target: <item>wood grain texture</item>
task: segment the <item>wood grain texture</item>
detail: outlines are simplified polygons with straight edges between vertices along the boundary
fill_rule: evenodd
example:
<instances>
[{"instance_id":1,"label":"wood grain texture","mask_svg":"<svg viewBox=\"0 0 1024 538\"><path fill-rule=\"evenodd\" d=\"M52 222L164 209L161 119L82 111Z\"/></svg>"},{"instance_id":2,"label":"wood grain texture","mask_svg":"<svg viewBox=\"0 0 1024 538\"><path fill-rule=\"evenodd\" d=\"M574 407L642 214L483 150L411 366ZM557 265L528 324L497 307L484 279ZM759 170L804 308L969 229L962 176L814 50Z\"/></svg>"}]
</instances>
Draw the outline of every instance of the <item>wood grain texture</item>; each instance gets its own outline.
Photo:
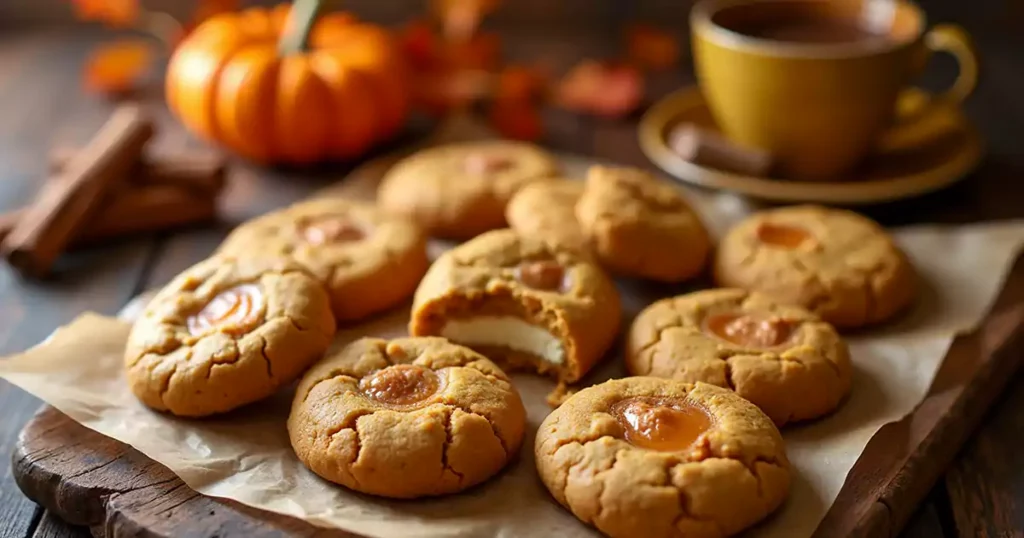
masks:
<instances>
[{"instance_id":1,"label":"wood grain texture","mask_svg":"<svg viewBox=\"0 0 1024 538\"><path fill-rule=\"evenodd\" d=\"M85 535L89 534L87 528L70 525L50 512L45 512L39 522L39 524L32 535L32 538L80 538Z\"/></svg>"},{"instance_id":2,"label":"wood grain texture","mask_svg":"<svg viewBox=\"0 0 1024 538\"><path fill-rule=\"evenodd\" d=\"M949 492L952 514L961 537L999 537L1024 535L1024 484L1021 480L1021 466L1024 462L1020 448L1024 426L1024 376L1018 376L1006 392L1001 404L990 416L987 424L966 446L946 475L945 483Z\"/></svg>"},{"instance_id":3,"label":"wood grain texture","mask_svg":"<svg viewBox=\"0 0 1024 538\"><path fill-rule=\"evenodd\" d=\"M295 519L263 512L234 503L202 496L190 489L165 467L154 462L130 447L85 428L54 409L47 406L33 418L23 431L12 461L12 470L24 492L44 505L49 511L68 523L90 527L94 535L109 538L136 536L177 538L183 536L231 536L259 538L295 537L344 537L350 534L317 528Z\"/></svg>"}]
</instances>

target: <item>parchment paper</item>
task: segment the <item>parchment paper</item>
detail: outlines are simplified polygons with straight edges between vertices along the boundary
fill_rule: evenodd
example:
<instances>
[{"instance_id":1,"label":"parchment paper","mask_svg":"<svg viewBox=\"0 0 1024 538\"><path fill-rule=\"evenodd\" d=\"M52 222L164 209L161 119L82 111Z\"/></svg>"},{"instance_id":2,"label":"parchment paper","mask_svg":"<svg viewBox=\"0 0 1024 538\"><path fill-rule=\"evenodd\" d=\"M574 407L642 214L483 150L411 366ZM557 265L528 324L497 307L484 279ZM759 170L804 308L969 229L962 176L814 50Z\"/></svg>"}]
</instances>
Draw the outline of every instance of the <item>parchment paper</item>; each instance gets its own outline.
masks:
<instances>
[{"instance_id":1,"label":"parchment paper","mask_svg":"<svg viewBox=\"0 0 1024 538\"><path fill-rule=\"evenodd\" d=\"M171 469L196 492L228 498L254 507L295 516L321 526L333 526L369 536L445 537L486 536L545 536L578 537L598 535L554 502L536 476L531 444L538 425L550 410L544 400L554 383L528 374L513 376L528 409L529 429L520 456L506 471L486 483L461 494L434 499L395 502L358 494L325 482L304 468L290 449L285 425L292 388L266 401L214 419L187 421L152 412L134 400L122 375L122 352L130 327L123 321L86 313L36 347L0 362L0 376L56 407L85 426L126 443ZM923 226L899 230L894 233L923 277L924 288L912 311L893 324L849 337L855 370L851 396L836 413L813 423L785 428L784 435L795 476L791 495L779 513L746 534L761 537L809 537L833 501L855 461L879 426L904 416L921 401L955 333L974 327L988 308L1024 240L1024 221L956 227ZM690 193L715 235L749 210L743 201L728 194ZM404 307L369 323L340 332L336 346L365 335L403 336L409 308ZM687 290L620 281L628 318L654 298ZM625 375L620 356L616 351L585 381L591 383ZM570 171L579 171L585 160L568 159ZM448 246L435 243L434 252Z\"/></svg>"}]
</instances>

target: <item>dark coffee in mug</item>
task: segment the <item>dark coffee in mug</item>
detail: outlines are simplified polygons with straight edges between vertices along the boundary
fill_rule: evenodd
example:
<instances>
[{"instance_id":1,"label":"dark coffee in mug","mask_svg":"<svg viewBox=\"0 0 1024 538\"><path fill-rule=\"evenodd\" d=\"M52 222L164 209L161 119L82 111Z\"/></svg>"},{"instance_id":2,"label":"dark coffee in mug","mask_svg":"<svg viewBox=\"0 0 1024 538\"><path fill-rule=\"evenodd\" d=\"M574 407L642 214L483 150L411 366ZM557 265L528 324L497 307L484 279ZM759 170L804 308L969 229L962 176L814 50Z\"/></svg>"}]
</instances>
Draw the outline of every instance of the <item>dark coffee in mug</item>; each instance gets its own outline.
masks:
<instances>
[{"instance_id":1,"label":"dark coffee in mug","mask_svg":"<svg viewBox=\"0 0 1024 538\"><path fill-rule=\"evenodd\" d=\"M771 23L747 29L743 29L739 32L752 37L781 41L807 43L851 43L869 40L883 40L887 38L885 34L873 32L861 25L857 21L847 20L811 19L807 20L777 21Z\"/></svg>"},{"instance_id":2,"label":"dark coffee in mug","mask_svg":"<svg viewBox=\"0 0 1024 538\"><path fill-rule=\"evenodd\" d=\"M745 36L776 41L812 44L843 44L867 41L885 41L891 38L891 19L877 16L878 9L871 10L869 3L857 8L838 2L830 4L828 0L820 2L785 2L771 3L775 8L759 10L755 8L742 12L724 13L715 20L722 26Z\"/></svg>"}]
</instances>

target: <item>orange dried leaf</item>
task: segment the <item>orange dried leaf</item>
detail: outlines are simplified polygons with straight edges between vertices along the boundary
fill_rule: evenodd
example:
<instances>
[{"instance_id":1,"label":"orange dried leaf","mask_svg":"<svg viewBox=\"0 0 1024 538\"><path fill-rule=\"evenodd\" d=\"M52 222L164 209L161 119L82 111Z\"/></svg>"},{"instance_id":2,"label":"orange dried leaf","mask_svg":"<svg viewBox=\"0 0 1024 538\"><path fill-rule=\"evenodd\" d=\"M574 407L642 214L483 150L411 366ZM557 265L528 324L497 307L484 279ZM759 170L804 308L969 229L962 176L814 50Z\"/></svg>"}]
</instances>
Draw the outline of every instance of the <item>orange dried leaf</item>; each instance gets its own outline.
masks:
<instances>
[{"instance_id":1,"label":"orange dried leaf","mask_svg":"<svg viewBox=\"0 0 1024 538\"><path fill-rule=\"evenodd\" d=\"M528 101L541 97L548 82L546 74L539 69L524 66L510 65L503 69L498 78L495 99L499 101Z\"/></svg>"},{"instance_id":2,"label":"orange dried leaf","mask_svg":"<svg viewBox=\"0 0 1024 538\"><path fill-rule=\"evenodd\" d=\"M125 40L104 45L93 52L87 61L84 72L84 79L85 87L90 90L105 93L120 93L134 89L151 64L153 57L152 50L148 42L141 40Z\"/></svg>"},{"instance_id":3,"label":"orange dried leaf","mask_svg":"<svg viewBox=\"0 0 1024 538\"><path fill-rule=\"evenodd\" d=\"M446 38L455 41L469 40L476 32L483 18L499 6L499 0L434 0L434 9L442 23Z\"/></svg>"},{"instance_id":4,"label":"orange dried leaf","mask_svg":"<svg viewBox=\"0 0 1024 538\"><path fill-rule=\"evenodd\" d=\"M492 70L496 68L500 60L501 44L500 37L494 33L481 33L473 36L468 40L446 43L443 51L445 64L451 68L475 70Z\"/></svg>"},{"instance_id":5,"label":"orange dried leaf","mask_svg":"<svg viewBox=\"0 0 1024 538\"><path fill-rule=\"evenodd\" d=\"M629 27L626 32L626 37L628 56L633 64L646 69L657 70L666 70L671 68L678 62L680 54L680 48L678 40L672 35L662 30L648 25L637 24Z\"/></svg>"},{"instance_id":6,"label":"orange dried leaf","mask_svg":"<svg viewBox=\"0 0 1024 538\"><path fill-rule=\"evenodd\" d=\"M429 23L423 20L410 22L402 30L399 37L402 50L412 66L418 69L425 69L437 63L437 37Z\"/></svg>"},{"instance_id":7,"label":"orange dried leaf","mask_svg":"<svg viewBox=\"0 0 1024 538\"><path fill-rule=\"evenodd\" d=\"M582 112L611 117L620 117L628 114L639 106L643 98L644 82L639 72L631 66L585 60L570 70L560 82L557 89L557 102L567 109Z\"/></svg>"},{"instance_id":8,"label":"orange dried leaf","mask_svg":"<svg viewBox=\"0 0 1024 538\"><path fill-rule=\"evenodd\" d=\"M137 0L71 0L75 15L82 20L103 22L115 26L128 26L134 23L138 18L140 10Z\"/></svg>"},{"instance_id":9,"label":"orange dried leaf","mask_svg":"<svg viewBox=\"0 0 1024 538\"><path fill-rule=\"evenodd\" d=\"M492 104L489 117L492 127L504 137L517 140L530 141L535 141L543 135L543 123L538 106L529 102L515 101L497 101Z\"/></svg>"}]
</instances>

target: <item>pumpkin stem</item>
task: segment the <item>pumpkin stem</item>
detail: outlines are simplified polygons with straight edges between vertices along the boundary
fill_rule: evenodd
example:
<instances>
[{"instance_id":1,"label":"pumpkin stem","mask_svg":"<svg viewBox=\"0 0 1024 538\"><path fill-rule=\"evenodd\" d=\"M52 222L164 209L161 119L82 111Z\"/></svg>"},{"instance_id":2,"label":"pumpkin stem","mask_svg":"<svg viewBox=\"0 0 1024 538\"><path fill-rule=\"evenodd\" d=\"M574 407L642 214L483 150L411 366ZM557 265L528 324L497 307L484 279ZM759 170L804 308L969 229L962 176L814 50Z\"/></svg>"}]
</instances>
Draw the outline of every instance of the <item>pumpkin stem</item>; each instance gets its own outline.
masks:
<instances>
[{"instance_id":1,"label":"pumpkin stem","mask_svg":"<svg viewBox=\"0 0 1024 538\"><path fill-rule=\"evenodd\" d=\"M286 22L284 30L279 40L278 47L280 55L300 54L306 50L308 37L315 22L321 6L321 0L294 0Z\"/></svg>"}]
</instances>

